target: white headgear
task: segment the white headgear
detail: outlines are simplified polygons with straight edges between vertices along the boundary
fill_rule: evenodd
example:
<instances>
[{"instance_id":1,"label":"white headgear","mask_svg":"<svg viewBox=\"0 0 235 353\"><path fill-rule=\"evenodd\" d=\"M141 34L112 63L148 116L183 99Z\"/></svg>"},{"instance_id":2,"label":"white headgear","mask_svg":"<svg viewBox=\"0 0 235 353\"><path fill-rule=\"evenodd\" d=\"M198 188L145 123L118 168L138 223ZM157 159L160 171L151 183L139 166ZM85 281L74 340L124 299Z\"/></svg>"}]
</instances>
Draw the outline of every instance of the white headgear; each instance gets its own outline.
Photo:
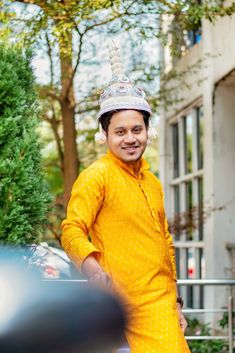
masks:
<instances>
[{"instance_id":1,"label":"white headgear","mask_svg":"<svg viewBox=\"0 0 235 353\"><path fill-rule=\"evenodd\" d=\"M145 97L145 93L142 88L133 85L130 79L124 73L120 58L119 50L113 41L109 47L109 54L112 72L112 76L111 80L106 88L101 91L99 102L100 106L100 110L98 114L98 119L105 113L115 110L120 109L131 109L146 112L150 117L151 113L150 107ZM106 141L106 137L103 131L100 122L99 124L99 132L95 134L95 140L99 143L103 143ZM154 128L150 124L148 134L149 138L152 138L156 136L156 132Z\"/></svg>"}]
</instances>

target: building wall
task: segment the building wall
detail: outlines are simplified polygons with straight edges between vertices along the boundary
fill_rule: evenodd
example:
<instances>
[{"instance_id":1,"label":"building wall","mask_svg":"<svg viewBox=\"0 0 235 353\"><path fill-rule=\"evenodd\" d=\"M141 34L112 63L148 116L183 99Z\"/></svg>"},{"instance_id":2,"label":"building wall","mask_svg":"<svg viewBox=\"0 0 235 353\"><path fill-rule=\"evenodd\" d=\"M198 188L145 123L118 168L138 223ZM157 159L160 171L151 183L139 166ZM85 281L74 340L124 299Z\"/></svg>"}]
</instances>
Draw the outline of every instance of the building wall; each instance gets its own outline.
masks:
<instances>
[{"instance_id":1,"label":"building wall","mask_svg":"<svg viewBox=\"0 0 235 353\"><path fill-rule=\"evenodd\" d=\"M226 242L235 242L235 180L234 176L235 172L235 83L231 85L225 83L221 83L216 87L214 97L214 124L213 145L214 161L213 165L214 183L214 205L215 209L214 216L214 226L217 236L214 240L214 256L215 260L213 268L215 273L217 273L221 278L227 275L226 269L230 266L227 255Z\"/></svg>"},{"instance_id":2,"label":"building wall","mask_svg":"<svg viewBox=\"0 0 235 353\"><path fill-rule=\"evenodd\" d=\"M204 236L205 274L206 278L227 278L231 276L229 269L231 265L226 245L227 242L235 242L235 222L234 217L235 209L235 88L235 50L234 34L235 30L235 15L220 19L214 25L204 20L202 24L202 40L188 51L178 62L175 67L182 72L186 81L192 89L180 89L180 94L183 102L176 104L161 112L160 141L160 177L165 187L167 216L173 216L173 205L172 194L170 185L172 177L172 140L170 123L176 116L188 111L195 101L202 99L204 119L204 165L203 169L204 187L204 206L207 211L204 224ZM224 291L208 289L204 304L208 307L224 305ZM194 68L194 63L199 63L196 70L187 70L188 67ZM174 86L176 81L169 84Z\"/></svg>"}]
</instances>

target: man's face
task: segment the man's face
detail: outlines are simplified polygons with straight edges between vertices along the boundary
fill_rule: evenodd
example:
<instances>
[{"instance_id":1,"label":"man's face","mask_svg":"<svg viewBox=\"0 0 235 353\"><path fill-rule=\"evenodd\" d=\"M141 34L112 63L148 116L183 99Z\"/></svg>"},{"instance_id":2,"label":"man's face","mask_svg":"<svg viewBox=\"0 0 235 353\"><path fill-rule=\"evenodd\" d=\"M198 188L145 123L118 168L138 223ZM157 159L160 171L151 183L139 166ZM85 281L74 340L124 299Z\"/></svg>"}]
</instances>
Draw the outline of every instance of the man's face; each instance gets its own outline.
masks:
<instances>
[{"instance_id":1,"label":"man's face","mask_svg":"<svg viewBox=\"0 0 235 353\"><path fill-rule=\"evenodd\" d=\"M142 114L134 110L125 110L113 114L108 128L107 138L106 142L108 147L112 154L122 161L126 163L131 163L139 160L144 152L146 147L147 141L147 132L146 128Z\"/></svg>"}]
</instances>

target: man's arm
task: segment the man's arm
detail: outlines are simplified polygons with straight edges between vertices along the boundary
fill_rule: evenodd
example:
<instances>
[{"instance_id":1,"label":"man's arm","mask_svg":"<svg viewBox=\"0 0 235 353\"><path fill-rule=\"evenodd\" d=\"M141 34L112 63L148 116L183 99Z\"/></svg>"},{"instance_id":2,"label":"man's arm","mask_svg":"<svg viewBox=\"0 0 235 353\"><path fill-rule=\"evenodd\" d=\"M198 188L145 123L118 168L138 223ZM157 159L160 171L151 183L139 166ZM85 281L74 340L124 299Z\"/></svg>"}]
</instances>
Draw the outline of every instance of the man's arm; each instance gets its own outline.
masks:
<instances>
[{"instance_id":1,"label":"man's arm","mask_svg":"<svg viewBox=\"0 0 235 353\"><path fill-rule=\"evenodd\" d=\"M83 274L87 277L90 283L95 284L100 284L108 286L111 286L111 280L109 276L105 273L93 255L91 254L84 260L81 266L81 270Z\"/></svg>"},{"instance_id":2,"label":"man's arm","mask_svg":"<svg viewBox=\"0 0 235 353\"><path fill-rule=\"evenodd\" d=\"M176 296L178 297L179 295L177 285L177 276L175 260L175 250L172 237L168 229L168 224L166 218L165 219L165 224L166 236L166 240L168 244L172 267L173 271L173 275L176 285ZM182 309L181 304L177 302L176 304L177 306L177 310L179 319L179 323L181 328L184 334L187 327L187 322L185 318L183 312L182 314Z\"/></svg>"},{"instance_id":3,"label":"man's arm","mask_svg":"<svg viewBox=\"0 0 235 353\"><path fill-rule=\"evenodd\" d=\"M168 223L165 215L164 202L164 193L162 187L162 186L159 181L160 186L160 190L162 201L164 211L163 212L163 226L165 233L165 238L169 249L169 253L172 267L173 277L175 280L175 281L177 280L177 276L175 260L175 250L173 242L172 236L169 231L168 227Z\"/></svg>"},{"instance_id":4,"label":"man's arm","mask_svg":"<svg viewBox=\"0 0 235 353\"><path fill-rule=\"evenodd\" d=\"M168 228L168 223L166 217L164 217L165 219L164 218L165 225L164 223L165 235L166 239L169 249L169 251L171 262L173 273L173 277L175 281L176 285L176 296L178 297L179 295L177 285L177 276L175 260L175 249L172 236L171 235ZM179 323L181 328L183 332L184 333L187 327L187 322L185 318L183 312L182 314L182 309L181 304L177 302L176 304L177 306L177 310L179 319ZM164 194L162 189L162 195L163 205L164 203Z\"/></svg>"},{"instance_id":5,"label":"man's arm","mask_svg":"<svg viewBox=\"0 0 235 353\"><path fill-rule=\"evenodd\" d=\"M175 249L172 236L169 231L168 228L168 223L166 217L165 218L165 235L166 241L168 245L170 258L172 267L173 275L173 276L176 282L177 279L177 275L175 259Z\"/></svg>"},{"instance_id":6,"label":"man's arm","mask_svg":"<svg viewBox=\"0 0 235 353\"><path fill-rule=\"evenodd\" d=\"M179 323L183 333L185 333L185 331L187 327L187 325L188 325L186 320L182 311L182 307L180 303L177 302L177 309L179 321ZM178 298L179 296L177 285L177 282L176 285L176 292Z\"/></svg>"},{"instance_id":7,"label":"man's arm","mask_svg":"<svg viewBox=\"0 0 235 353\"><path fill-rule=\"evenodd\" d=\"M104 183L101 175L92 170L87 170L82 172L74 184L70 200L68 205L67 218L63 221L62 226L63 230L61 240L62 245L68 255L77 267L80 268L83 263L83 270L85 274L90 276L97 271L99 265L98 260L100 256L100 251L88 240L89 231L92 226L99 211L103 203L104 197Z\"/></svg>"}]
</instances>

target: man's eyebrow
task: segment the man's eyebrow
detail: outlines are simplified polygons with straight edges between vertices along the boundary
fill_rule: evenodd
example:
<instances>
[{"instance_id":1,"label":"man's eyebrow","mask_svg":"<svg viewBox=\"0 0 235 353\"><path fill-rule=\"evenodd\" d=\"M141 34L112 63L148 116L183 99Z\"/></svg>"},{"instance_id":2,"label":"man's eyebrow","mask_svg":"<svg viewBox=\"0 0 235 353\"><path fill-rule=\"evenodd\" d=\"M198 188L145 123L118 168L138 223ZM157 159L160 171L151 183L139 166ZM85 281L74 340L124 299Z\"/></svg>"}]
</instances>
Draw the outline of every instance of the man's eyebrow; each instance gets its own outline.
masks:
<instances>
[{"instance_id":1,"label":"man's eyebrow","mask_svg":"<svg viewBox=\"0 0 235 353\"><path fill-rule=\"evenodd\" d=\"M114 130L122 129L126 129L122 126L117 126L119 127L115 127Z\"/></svg>"},{"instance_id":2,"label":"man's eyebrow","mask_svg":"<svg viewBox=\"0 0 235 353\"><path fill-rule=\"evenodd\" d=\"M123 126L117 126L119 127L115 127L114 130L118 130L121 129L125 130L127 128ZM144 127L140 124L141 125L135 125L131 128L133 129L138 128L142 128Z\"/></svg>"}]
</instances>

